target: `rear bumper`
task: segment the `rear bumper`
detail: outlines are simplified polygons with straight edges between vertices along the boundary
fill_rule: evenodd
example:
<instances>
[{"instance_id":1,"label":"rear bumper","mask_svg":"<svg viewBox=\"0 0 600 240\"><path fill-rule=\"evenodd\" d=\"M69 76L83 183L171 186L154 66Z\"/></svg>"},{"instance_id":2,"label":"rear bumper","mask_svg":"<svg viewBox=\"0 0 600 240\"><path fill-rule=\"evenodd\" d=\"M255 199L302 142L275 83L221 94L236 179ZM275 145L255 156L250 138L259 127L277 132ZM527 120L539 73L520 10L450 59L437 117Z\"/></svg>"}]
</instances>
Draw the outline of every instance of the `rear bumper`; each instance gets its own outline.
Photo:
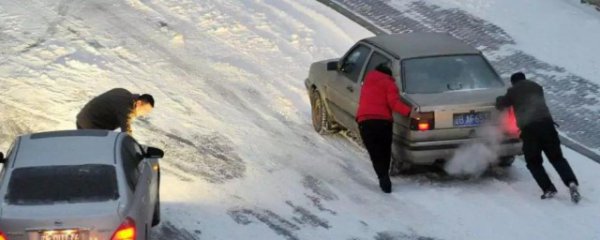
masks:
<instances>
[{"instance_id":1,"label":"rear bumper","mask_svg":"<svg viewBox=\"0 0 600 240\"><path fill-rule=\"evenodd\" d=\"M436 162L449 160L454 154L455 151L462 145L473 141L475 139L470 139L447 141L424 142L407 144L402 142L396 138L394 138L393 154L395 158L417 164L428 165L436 163ZM506 157L518 155L522 155L522 142L518 139L510 139L501 143L498 152L498 157Z\"/></svg>"}]
</instances>

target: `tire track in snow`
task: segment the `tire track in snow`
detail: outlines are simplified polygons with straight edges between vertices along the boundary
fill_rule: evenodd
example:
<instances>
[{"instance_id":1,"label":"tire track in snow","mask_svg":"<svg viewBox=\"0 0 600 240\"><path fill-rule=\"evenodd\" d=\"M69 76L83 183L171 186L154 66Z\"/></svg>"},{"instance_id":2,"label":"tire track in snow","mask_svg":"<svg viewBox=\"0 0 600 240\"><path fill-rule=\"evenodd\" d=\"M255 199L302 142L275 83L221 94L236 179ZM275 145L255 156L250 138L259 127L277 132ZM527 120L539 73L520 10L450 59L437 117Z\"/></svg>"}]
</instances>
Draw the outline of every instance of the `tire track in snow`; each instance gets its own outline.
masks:
<instances>
[{"instance_id":1,"label":"tire track in snow","mask_svg":"<svg viewBox=\"0 0 600 240\"><path fill-rule=\"evenodd\" d=\"M193 135L192 140L158 128L146 122L148 129L153 133L163 137L158 140L165 149L176 149L178 150L169 152L169 164L194 179L200 177L209 182L214 183L224 183L233 179L243 178L246 170L246 164L242 158L235 152L233 144L228 138L218 132L214 132L207 135Z\"/></svg>"},{"instance_id":2,"label":"tire track in snow","mask_svg":"<svg viewBox=\"0 0 600 240\"><path fill-rule=\"evenodd\" d=\"M197 240L202 239L197 235L201 235L201 231L197 230L194 234L184 229L179 228L170 222L166 221L167 222L163 222L152 230L153 234L150 240Z\"/></svg>"},{"instance_id":3,"label":"tire track in snow","mask_svg":"<svg viewBox=\"0 0 600 240\"><path fill-rule=\"evenodd\" d=\"M299 240L299 238L292 232L300 230L300 227L285 219L273 212L269 210L236 209L231 209L228 213L235 222L242 225L248 225L254 223L253 217L257 221L258 221L264 224L273 231L277 234L289 240Z\"/></svg>"}]
</instances>

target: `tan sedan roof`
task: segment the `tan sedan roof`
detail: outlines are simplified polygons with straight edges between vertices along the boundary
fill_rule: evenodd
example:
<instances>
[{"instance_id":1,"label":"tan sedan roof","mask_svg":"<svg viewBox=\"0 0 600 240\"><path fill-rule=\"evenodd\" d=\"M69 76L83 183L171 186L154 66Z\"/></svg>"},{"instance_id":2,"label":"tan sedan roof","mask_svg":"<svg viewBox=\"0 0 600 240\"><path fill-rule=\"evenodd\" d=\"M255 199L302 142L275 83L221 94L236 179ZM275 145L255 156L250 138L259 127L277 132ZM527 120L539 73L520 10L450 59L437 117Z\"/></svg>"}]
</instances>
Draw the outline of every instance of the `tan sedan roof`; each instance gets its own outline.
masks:
<instances>
[{"instance_id":1,"label":"tan sedan roof","mask_svg":"<svg viewBox=\"0 0 600 240\"><path fill-rule=\"evenodd\" d=\"M414 33L381 35L361 40L363 41L372 44L401 59L424 57L432 56L470 54L479 54L480 52L476 49L446 33L437 33L418 32Z\"/></svg>"}]
</instances>

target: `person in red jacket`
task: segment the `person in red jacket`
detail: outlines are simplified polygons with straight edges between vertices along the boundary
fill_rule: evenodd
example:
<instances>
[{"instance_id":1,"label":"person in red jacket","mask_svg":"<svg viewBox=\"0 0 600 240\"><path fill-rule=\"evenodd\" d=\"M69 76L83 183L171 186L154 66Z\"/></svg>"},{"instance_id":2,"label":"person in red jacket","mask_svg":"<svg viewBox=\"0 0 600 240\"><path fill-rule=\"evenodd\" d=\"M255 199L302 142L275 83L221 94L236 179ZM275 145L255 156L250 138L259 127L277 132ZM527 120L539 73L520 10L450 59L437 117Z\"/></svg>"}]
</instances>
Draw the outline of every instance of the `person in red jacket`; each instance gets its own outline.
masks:
<instances>
[{"instance_id":1,"label":"person in red jacket","mask_svg":"<svg viewBox=\"0 0 600 240\"><path fill-rule=\"evenodd\" d=\"M397 112L404 116L409 116L412 108L400 100L399 91L397 87L390 68L385 64L381 64L372 71L368 72L362 87L358 108L356 116L360 131L360 135L367 150L378 178L381 190L386 193L391 193L392 187L389 175L391 156L393 121L393 112Z\"/></svg>"}]
</instances>

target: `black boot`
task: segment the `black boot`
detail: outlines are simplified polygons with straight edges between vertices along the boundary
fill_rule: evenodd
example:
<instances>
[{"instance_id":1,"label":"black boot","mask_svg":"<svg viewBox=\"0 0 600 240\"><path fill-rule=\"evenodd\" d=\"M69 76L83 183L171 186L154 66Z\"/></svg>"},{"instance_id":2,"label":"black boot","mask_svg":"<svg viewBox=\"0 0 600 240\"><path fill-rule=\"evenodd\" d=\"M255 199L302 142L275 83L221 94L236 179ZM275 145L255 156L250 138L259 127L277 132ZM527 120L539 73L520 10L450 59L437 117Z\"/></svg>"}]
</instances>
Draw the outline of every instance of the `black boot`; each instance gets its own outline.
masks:
<instances>
[{"instance_id":1,"label":"black boot","mask_svg":"<svg viewBox=\"0 0 600 240\"><path fill-rule=\"evenodd\" d=\"M549 199L554 197L555 194L556 196L557 190L555 189L551 189L549 190L545 190L543 194L542 196L541 194L541 199Z\"/></svg>"},{"instance_id":2,"label":"black boot","mask_svg":"<svg viewBox=\"0 0 600 240\"><path fill-rule=\"evenodd\" d=\"M572 202L577 203L581 200L581 196L579 193L577 184L575 182L571 182L569 185L569 189L571 197Z\"/></svg>"},{"instance_id":3,"label":"black boot","mask_svg":"<svg viewBox=\"0 0 600 240\"><path fill-rule=\"evenodd\" d=\"M392 184L388 176L383 178L379 179L379 183L381 190L385 193L391 193L392 191Z\"/></svg>"}]
</instances>

